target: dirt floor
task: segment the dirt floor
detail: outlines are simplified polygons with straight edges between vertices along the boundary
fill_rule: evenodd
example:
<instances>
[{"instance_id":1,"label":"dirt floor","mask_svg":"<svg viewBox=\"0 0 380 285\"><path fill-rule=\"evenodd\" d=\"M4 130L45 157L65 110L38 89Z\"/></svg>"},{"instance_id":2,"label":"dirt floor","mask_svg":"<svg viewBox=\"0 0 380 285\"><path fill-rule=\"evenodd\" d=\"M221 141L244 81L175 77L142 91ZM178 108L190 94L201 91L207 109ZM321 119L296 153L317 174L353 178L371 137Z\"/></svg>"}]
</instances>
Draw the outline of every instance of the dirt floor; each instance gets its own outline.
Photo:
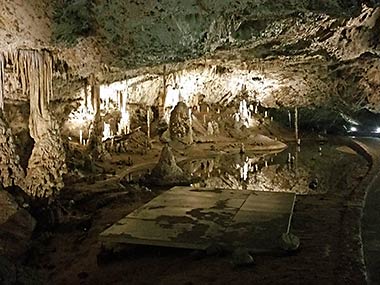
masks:
<instances>
[{"instance_id":1,"label":"dirt floor","mask_svg":"<svg viewBox=\"0 0 380 285\"><path fill-rule=\"evenodd\" d=\"M25 264L37 270L46 284L361 284L365 283L363 264L361 259L360 218L364 193L363 186L359 185L368 170L367 162L359 155L338 152L332 161L328 154L324 157L331 165L329 191L325 194L298 196L293 219L292 232L300 238L301 244L299 251L290 255L254 255L255 265L250 267L236 267L231 264L231 254L220 252L202 252L187 250L132 245L124 246L114 246L112 250L105 247L98 239L98 235L105 229L160 193L165 189L150 189L138 186L120 184L118 178L126 173L128 168L137 168L151 164L158 160L161 147L160 143L154 143L151 151L143 156L136 154L123 154L113 156L111 163L103 163L102 168L109 172L89 179L84 179L66 187L60 198L61 211L51 210L48 222L42 223L47 227L40 227L34 238L32 247L26 259ZM203 144L197 148L200 152L209 149L211 145ZM130 159L134 162L134 166L124 166ZM185 156L184 151L178 151L177 156Z\"/></svg>"}]
</instances>

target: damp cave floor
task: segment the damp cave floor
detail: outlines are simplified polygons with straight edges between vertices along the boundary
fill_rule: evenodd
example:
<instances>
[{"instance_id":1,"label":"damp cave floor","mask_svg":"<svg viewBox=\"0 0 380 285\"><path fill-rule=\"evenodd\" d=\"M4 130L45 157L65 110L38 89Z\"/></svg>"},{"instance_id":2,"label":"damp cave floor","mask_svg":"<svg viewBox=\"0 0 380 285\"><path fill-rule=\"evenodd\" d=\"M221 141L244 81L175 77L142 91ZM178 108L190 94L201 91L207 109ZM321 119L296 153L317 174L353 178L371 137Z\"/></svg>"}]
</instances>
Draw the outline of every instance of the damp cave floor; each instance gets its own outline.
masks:
<instances>
[{"instance_id":1,"label":"damp cave floor","mask_svg":"<svg viewBox=\"0 0 380 285\"><path fill-rule=\"evenodd\" d=\"M252 252L269 252L280 251L280 238L287 230L290 225L292 212L294 207L295 193L265 192L260 191L196 188L178 186L174 187L158 196L126 216L106 230L100 236L100 240L112 243L125 243L184 248L185 249L205 250L212 246L219 245L230 248L245 248Z\"/></svg>"},{"instance_id":2,"label":"damp cave floor","mask_svg":"<svg viewBox=\"0 0 380 285\"><path fill-rule=\"evenodd\" d=\"M341 162L336 168L337 179L329 192L321 195L297 196L292 223L292 232L301 239L301 247L297 253L289 256L266 254L258 254L254 256L255 263L253 267L239 268L232 266L230 256L220 255L208 255L195 250L130 244L117 247L112 254L103 251L99 235L115 223L164 192L119 189L116 183L104 186L101 181L90 184L72 185L66 194L71 197L81 197L70 213L71 217L68 221L44 232L34 240L34 245L25 263L38 271L49 284L248 284L366 284L361 259L360 223L361 207L364 195L360 184L366 171L367 164L361 157L352 155ZM132 156L136 166L147 161L158 160L159 148L143 156L137 154ZM125 160L129 155L122 155L114 158L114 162L118 160ZM119 174L124 172L120 166Z\"/></svg>"}]
</instances>

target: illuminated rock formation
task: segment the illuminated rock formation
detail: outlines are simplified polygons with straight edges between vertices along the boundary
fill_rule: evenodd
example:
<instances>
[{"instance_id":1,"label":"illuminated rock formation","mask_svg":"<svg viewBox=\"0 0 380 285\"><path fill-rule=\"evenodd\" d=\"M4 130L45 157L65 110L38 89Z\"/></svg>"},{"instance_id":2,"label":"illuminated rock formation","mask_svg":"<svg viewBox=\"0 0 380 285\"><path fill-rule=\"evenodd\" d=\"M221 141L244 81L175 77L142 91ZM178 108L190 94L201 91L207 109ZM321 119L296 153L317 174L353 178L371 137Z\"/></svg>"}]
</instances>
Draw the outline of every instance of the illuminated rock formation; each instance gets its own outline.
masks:
<instances>
[{"instance_id":1,"label":"illuminated rock formation","mask_svg":"<svg viewBox=\"0 0 380 285\"><path fill-rule=\"evenodd\" d=\"M3 53L0 59L0 105L3 106L3 102L5 86L4 79L5 73L4 66L12 67L13 71L17 77L23 96L27 96L30 101L30 107L29 128L30 134L34 141L34 147L28 165L25 183L19 182L23 177L19 162L14 150L12 135L1 118L1 123L3 131L2 134L7 141L7 145L3 144L4 153L8 158L9 167L8 172L13 182L8 181L2 182L9 187L13 183L19 186L32 197L41 198L45 198L50 197L63 188L63 175L66 171L65 157L65 153L61 139L59 126L49 109L49 103L53 93L52 83L53 69L53 60L51 55L48 51L26 50L11 50L13 51Z\"/></svg>"},{"instance_id":2,"label":"illuminated rock formation","mask_svg":"<svg viewBox=\"0 0 380 285\"><path fill-rule=\"evenodd\" d=\"M26 182L27 185L26 190L28 194L34 197L43 198L51 197L63 188L63 174L66 173L65 154L58 124L49 111L49 101L52 94L52 58L48 52L26 51L20 51L19 57L21 80L25 89L29 90L30 102L30 115L29 124L30 134L35 142L31 157L30 157L27 171Z\"/></svg>"},{"instance_id":3,"label":"illuminated rock formation","mask_svg":"<svg viewBox=\"0 0 380 285\"><path fill-rule=\"evenodd\" d=\"M193 141L191 128L191 121L189 116L189 112L188 108L185 103L179 102L171 113L170 120L169 124L170 136L173 141L177 141L186 144L191 144Z\"/></svg>"},{"instance_id":4,"label":"illuminated rock formation","mask_svg":"<svg viewBox=\"0 0 380 285\"><path fill-rule=\"evenodd\" d=\"M167 186L174 185L187 185L191 183L189 178L185 174L181 168L177 165L176 160L172 152L171 148L166 144L162 150L161 155L159 161L152 171L151 175L148 175L145 179L145 183L155 185Z\"/></svg>"}]
</instances>

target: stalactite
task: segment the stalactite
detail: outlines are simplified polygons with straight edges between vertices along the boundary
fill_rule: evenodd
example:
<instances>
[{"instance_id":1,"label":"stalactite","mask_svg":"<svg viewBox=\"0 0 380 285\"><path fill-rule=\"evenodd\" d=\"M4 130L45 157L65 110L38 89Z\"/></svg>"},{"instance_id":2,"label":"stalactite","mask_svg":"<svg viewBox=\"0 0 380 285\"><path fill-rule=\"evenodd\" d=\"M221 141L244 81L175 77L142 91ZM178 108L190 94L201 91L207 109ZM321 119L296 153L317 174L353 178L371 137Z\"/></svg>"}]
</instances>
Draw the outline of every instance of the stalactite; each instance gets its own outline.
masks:
<instances>
[{"instance_id":1,"label":"stalactite","mask_svg":"<svg viewBox=\"0 0 380 285\"><path fill-rule=\"evenodd\" d=\"M294 120L295 137L296 142L299 146L300 143L299 139L298 124L298 109L299 108L295 107Z\"/></svg>"},{"instance_id":2,"label":"stalactite","mask_svg":"<svg viewBox=\"0 0 380 285\"><path fill-rule=\"evenodd\" d=\"M58 124L50 113L48 108L52 92L52 66L53 64L51 55L46 51L21 50L18 54L18 65L19 75L23 91L28 93L30 100L30 114L29 123L30 135L34 139L35 143L28 165L26 180L26 190L30 196L41 198L49 198L63 188L63 174L66 173L65 154Z\"/></svg>"},{"instance_id":3,"label":"stalactite","mask_svg":"<svg viewBox=\"0 0 380 285\"><path fill-rule=\"evenodd\" d=\"M5 63L5 59L3 54L0 54L0 109L3 110L4 108L4 81Z\"/></svg>"},{"instance_id":4,"label":"stalactite","mask_svg":"<svg viewBox=\"0 0 380 285\"><path fill-rule=\"evenodd\" d=\"M90 137L88 145L88 150L91 155L95 159L99 158L105 150L102 143L103 131L103 124L101 120L100 109L100 86L92 75L90 79L91 93L91 100L93 109L95 113L94 119L90 131Z\"/></svg>"},{"instance_id":5,"label":"stalactite","mask_svg":"<svg viewBox=\"0 0 380 285\"><path fill-rule=\"evenodd\" d=\"M122 135L127 134L130 132L130 117L128 109L127 111L128 99L128 93L125 92L121 94L121 103L120 108L121 118L119 123L118 124L118 135Z\"/></svg>"},{"instance_id":6,"label":"stalactite","mask_svg":"<svg viewBox=\"0 0 380 285\"><path fill-rule=\"evenodd\" d=\"M65 158L65 154L62 141L60 136L59 127L57 123L51 115L48 107L53 93L52 89L53 61L50 53L46 51L28 50L11 50L11 51L0 53L0 169L0 183L4 186L18 185L31 196L44 198L52 196L57 191L63 188L63 175L66 171ZM11 131L3 115L5 92L4 94L5 68L13 67L13 71L18 77L22 92L30 98L30 113L29 124L30 134L35 142L33 151L29 161L26 178L19 163L19 159L15 152L15 148Z\"/></svg>"},{"instance_id":7,"label":"stalactite","mask_svg":"<svg viewBox=\"0 0 380 285\"><path fill-rule=\"evenodd\" d=\"M7 187L16 185L24 189L24 172L20 165L19 157L16 153L16 149L13 138L11 130L5 118L3 113L4 107L5 90L4 86L5 78L5 67L8 60L8 53L1 53L0 56L0 183L3 187Z\"/></svg>"}]
</instances>

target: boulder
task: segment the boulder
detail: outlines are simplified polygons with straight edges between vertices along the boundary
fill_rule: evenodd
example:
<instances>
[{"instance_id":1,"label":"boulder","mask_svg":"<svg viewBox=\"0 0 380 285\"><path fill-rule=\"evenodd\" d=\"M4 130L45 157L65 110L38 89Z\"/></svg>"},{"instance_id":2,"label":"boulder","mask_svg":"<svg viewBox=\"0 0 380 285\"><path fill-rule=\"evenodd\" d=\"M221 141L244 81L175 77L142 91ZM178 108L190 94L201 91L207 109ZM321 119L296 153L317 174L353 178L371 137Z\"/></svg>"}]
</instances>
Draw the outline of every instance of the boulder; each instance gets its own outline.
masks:
<instances>
[{"instance_id":1,"label":"boulder","mask_svg":"<svg viewBox=\"0 0 380 285\"><path fill-rule=\"evenodd\" d=\"M16 258L25 253L28 248L29 243L37 221L29 214L29 212L19 206L11 194L3 190L0 190L0 256L6 256L10 258Z\"/></svg>"}]
</instances>

